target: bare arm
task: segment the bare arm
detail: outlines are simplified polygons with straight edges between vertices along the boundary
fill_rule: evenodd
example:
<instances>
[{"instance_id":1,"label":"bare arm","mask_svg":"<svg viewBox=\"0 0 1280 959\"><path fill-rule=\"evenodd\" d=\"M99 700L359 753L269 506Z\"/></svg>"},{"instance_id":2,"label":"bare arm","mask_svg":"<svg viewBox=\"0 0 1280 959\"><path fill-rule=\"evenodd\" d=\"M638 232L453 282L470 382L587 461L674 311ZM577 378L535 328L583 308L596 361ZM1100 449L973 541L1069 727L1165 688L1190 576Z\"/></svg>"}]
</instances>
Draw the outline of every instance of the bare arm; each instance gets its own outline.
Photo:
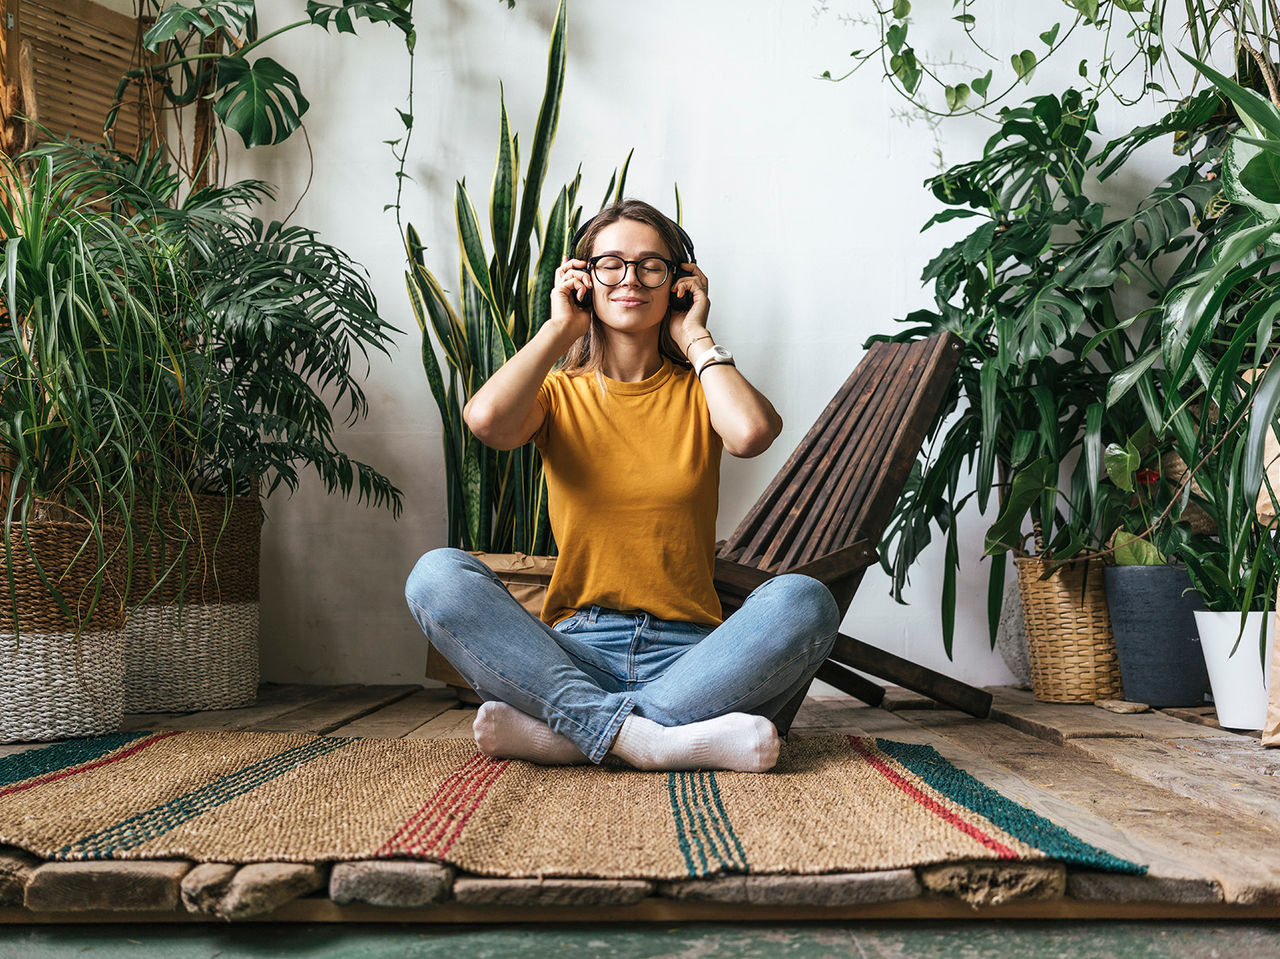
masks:
<instances>
[{"instance_id":1,"label":"bare arm","mask_svg":"<svg viewBox=\"0 0 1280 959\"><path fill-rule=\"evenodd\" d=\"M712 426L723 440L725 448L731 455L746 458L757 456L769 448L782 430L782 419L768 399L751 385L734 366L722 364L704 368L700 381L708 404ZM686 263L684 267L691 275L676 281L673 293L692 292L693 304L686 313L672 314L671 334L691 363L716 344L706 327L709 305L706 276L696 264Z\"/></svg>"},{"instance_id":2,"label":"bare arm","mask_svg":"<svg viewBox=\"0 0 1280 959\"><path fill-rule=\"evenodd\" d=\"M514 449L528 442L541 426L545 413L536 400L542 383L556 361L590 326L590 314L571 299L570 293L589 288L590 277L574 268L586 265L580 260L566 260L558 270L552 298L551 316L528 343L490 377L464 406L463 419L472 433L488 446L500 450Z\"/></svg>"}]
</instances>

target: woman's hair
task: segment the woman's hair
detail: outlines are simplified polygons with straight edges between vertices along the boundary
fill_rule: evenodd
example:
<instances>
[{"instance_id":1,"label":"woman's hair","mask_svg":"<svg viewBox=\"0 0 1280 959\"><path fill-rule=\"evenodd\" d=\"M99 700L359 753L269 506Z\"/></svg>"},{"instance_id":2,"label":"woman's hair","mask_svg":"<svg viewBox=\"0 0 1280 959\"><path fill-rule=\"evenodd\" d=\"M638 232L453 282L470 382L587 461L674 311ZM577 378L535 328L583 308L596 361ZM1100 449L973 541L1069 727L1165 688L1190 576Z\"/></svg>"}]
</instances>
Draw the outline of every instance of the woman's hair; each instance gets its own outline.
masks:
<instances>
[{"instance_id":1,"label":"woman's hair","mask_svg":"<svg viewBox=\"0 0 1280 959\"><path fill-rule=\"evenodd\" d=\"M590 220L577 247L569 252L572 257L586 259L590 254L598 236L607 226L624 219L646 224L654 228L667 248L669 258L679 262L685 262L688 252L678 230L672 221L651 204L635 199L625 199L599 212ZM571 345L560 368L570 376L601 371L604 357L604 339L593 306L590 330ZM659 352L677 366L690 367L689 362L670 334L665 318L660 329Z\"/></svg>"}]
</instances>

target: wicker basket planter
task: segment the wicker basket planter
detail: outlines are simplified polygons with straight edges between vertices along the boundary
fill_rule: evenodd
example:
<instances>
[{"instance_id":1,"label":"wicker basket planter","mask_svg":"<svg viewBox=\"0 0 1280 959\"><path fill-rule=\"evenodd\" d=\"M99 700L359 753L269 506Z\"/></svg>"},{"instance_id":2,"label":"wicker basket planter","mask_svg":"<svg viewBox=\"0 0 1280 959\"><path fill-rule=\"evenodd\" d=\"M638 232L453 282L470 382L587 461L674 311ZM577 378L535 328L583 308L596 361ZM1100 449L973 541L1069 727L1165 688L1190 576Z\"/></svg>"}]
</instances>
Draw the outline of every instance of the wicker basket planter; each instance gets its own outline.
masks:
<instances>
[{"instance_id":1,"label":"wicker basket planter","mask_svg":"<svg viewBox=\"0 0 1280 959\"><path fill-rule=\"evenodd\" d=\"M74 522L37 522L29 525L31 548L49 579L57 584L74 616L69 620L45 586L24 544L15 535L4 571L16 584L17 623L6 589L0 614L0 742L38 741L95 735L118 729L123 712L124 668L122 651L124 556L117 551L124 531L110 526L103 530L103 540L110 561L96 606L92 601L99 554L89 524Z\"/></svg>"},{"instance_id":2,"label":"wicker basket planter","mask_svg":"<svg viewBox=\"0 0 1280 959\"><path fill-rule=\"evenodd\" d=\"M1067 703L1123 698L1120 672L1105 594L1101 561L1065 563L1046 579L1041 577L1047 565L1038 557L1019 557L1015 562L1026 627L1033 693L1040 701Z\"/></svg>"},{"instance_id":3,"label":"wicker basket planter","mask_svg":"<svg viewBox=\"0 0 1280 959\"><path fill-rule=\"evenodd\" d=\"M132 612L125 630L125 710L132 712L179 711L236 708L251 705L256 699L259 676L259 565L262 512L256 495L228 501L220 496L201 496L175 507L176 520L166 534L171 537L188 536L190 542L180 571L169 576L147 602ZM153 554L151 563L140 557L135 563L132 595L143 596L154 586L153 571L160 565Z\"/></svg>"}]
</instances>

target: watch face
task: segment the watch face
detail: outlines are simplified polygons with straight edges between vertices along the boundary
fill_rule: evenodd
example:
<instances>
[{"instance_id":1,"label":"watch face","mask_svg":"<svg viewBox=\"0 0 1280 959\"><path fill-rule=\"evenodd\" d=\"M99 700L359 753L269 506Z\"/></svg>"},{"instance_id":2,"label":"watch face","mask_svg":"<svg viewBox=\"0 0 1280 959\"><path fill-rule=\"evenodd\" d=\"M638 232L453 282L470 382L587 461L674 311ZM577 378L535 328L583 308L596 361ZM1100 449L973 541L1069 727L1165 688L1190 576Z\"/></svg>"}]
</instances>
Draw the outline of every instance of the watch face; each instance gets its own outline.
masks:
<instances>
[{"instance_id":1,"label":"watch face","mask_svg":"<svg viewBox=\"0 0 1280 959\"><path fill-rule=\"evenodd\" d=\"M725 348L717 344L713 349L714 356L718 359L723 360L732 358L732 354Z\"/></svg>"}]
</instances>

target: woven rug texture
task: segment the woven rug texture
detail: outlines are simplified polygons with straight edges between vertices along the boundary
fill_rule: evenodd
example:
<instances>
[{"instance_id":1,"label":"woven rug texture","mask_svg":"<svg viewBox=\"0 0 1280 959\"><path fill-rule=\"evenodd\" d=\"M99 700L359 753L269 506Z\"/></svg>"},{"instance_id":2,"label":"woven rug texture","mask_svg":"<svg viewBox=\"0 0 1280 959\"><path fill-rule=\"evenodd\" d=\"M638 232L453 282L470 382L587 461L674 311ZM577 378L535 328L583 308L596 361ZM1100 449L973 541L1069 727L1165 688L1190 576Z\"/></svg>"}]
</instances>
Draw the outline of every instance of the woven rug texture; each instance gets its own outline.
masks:
<instances>
[{"instance_id":1,"label":"woven rug texture","mask_svg":"<svg viewBox=\"0 0 1280 959\"><path fill-rule=\"evenodd\" d=\"M678 879L726 873L812 873L873 871L955 861L1052 859L1109 872L1142 873L1145 867L1110 855L999 794L946 761L933 748L865 737L829 736L789 743L772 773L642 772L620 766L552 767L484 758L470 740L360 739L272 733L184 731L125 733L54 745L0 759L0 840L51 860L179 858L202 862L327 861L397 858L436 860L482 875Z\"/></svg>"}]
</instances>

